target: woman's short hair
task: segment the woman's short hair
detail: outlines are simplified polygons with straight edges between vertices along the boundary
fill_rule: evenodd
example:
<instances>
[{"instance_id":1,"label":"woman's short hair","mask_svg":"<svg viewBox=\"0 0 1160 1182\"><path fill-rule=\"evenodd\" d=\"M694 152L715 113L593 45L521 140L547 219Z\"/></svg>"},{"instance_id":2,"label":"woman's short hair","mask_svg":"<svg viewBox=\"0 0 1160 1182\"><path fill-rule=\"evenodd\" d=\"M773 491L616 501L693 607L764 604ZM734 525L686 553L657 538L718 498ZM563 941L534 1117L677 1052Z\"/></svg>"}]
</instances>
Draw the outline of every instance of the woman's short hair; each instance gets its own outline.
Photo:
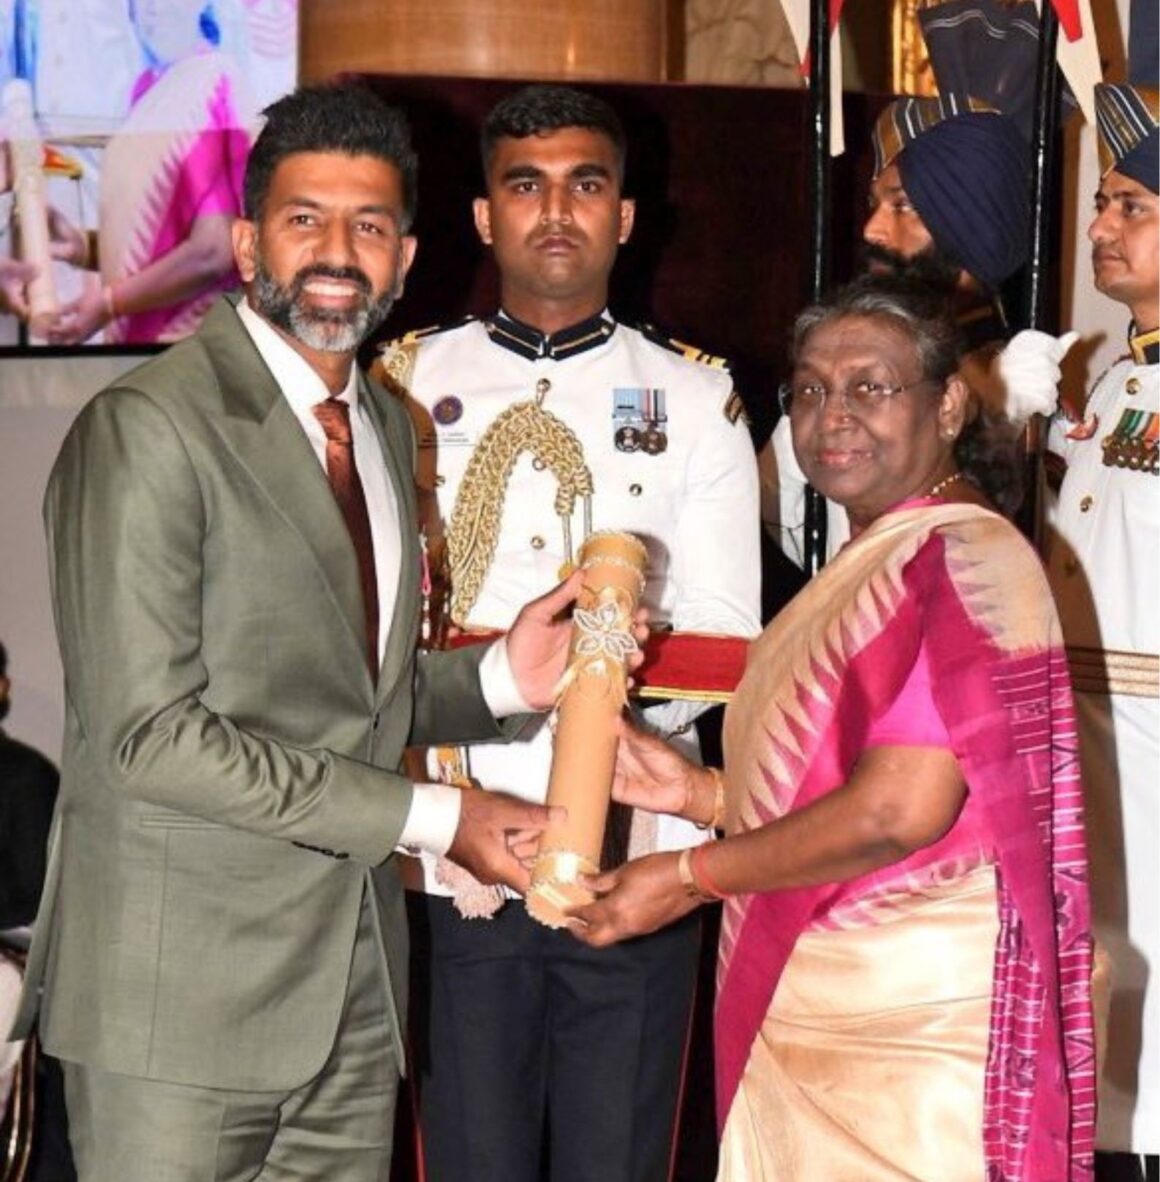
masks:
<instances>
[{"instance_id":1,"label":"woman's short hair","mask_svg":"<svg viewBox=\"0 0 1160 1182\"><path fill-rule=\"evenodd\" d=\"M905 275L867 274L834 292L831 296L803 310L795 320L792 337L791 358L795 362L812 334L820 327L851 316L878 318L895 326L913 342L924 378L942 384L957 372L964 352L964 342L954 320L948 292ZM973 399L974 413L969 414L953 450L958 467L1006 516L1014 515L1024 497L1024 471L1020 430L1004 416L989 413Z\"/></svg>"},{"instance_id":2,"label":"woman's short hair","mask_svg":"<svg viewBox=\"0 0 1160 1182\"><path fill-rule=\"evenodd\" d=\"M914 343L923 372L922 377L944 382L958 369L963 350L962 338L949 312L947 292L907 276L867 274L839 289L830 297L803 310L796 319L793 331L792 358L795 362L810 335L825 324L852 316L880 318L893 322Z\"/></svg>"}]
</instances>

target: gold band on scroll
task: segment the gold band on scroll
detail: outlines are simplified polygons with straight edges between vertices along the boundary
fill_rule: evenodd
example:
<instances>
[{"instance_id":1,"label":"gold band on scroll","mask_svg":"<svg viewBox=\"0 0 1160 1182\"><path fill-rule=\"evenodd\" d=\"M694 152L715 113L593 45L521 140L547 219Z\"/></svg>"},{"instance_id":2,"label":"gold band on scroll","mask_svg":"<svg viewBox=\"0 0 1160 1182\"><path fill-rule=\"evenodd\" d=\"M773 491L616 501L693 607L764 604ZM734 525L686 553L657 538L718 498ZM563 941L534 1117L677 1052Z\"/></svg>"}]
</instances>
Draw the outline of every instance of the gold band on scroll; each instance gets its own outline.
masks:
<instances>
[{"instance_id":1,"label":"gold band on scroll","mask_svg":"<svg viewBox=\"0 0 1160 1182\"><path fill-rule=\"evenodd\" d=\"M541 853L537 858L532 874L532 884L527 899L527 906L530 915L546 926L559 929L566 926L566 914L571 908L592 901L592 892L578 881L582 875L597 875L600 869L595 862L574 852L565 850L554 850Z\"/></svg>"}]
</instances>

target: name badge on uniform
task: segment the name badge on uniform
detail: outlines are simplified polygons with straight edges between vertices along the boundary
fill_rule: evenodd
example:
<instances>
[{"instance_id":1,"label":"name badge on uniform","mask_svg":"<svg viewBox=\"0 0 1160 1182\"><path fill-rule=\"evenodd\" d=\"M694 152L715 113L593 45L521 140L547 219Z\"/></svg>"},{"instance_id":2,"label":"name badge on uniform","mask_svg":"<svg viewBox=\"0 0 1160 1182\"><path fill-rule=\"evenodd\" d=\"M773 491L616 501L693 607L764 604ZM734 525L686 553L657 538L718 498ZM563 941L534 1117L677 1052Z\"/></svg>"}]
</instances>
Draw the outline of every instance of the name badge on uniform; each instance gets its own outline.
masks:
<instances>
[{"instance_id":1,"label":"name badge on uniform","mask_svg":"<svg viewBox=\"0 0 1160 1182\"><path fill-rule=\"evenodd\" d=\"M475 442L472 432L465 429L462 422L464 415L464 403L457 395L444 395L433 404L430 411L430 431L421 433L420 447L437 445L441 447L470 446ZM423 436L429 434L431 442L427 444Z\"/></svg>"},{"instance_id":2,"label":"name badge on uniform","mask_svg":"<svg viewBox=\"0 0 1160 1182\"><path fill-rule=\"evenodd\" d=\"M665 408L665 390L656 388L614 388L612 415L613 437L616 449L625 452L642 451L650 455L662 454L667 448L667 414Z\"/></svg>"}]
</instances>

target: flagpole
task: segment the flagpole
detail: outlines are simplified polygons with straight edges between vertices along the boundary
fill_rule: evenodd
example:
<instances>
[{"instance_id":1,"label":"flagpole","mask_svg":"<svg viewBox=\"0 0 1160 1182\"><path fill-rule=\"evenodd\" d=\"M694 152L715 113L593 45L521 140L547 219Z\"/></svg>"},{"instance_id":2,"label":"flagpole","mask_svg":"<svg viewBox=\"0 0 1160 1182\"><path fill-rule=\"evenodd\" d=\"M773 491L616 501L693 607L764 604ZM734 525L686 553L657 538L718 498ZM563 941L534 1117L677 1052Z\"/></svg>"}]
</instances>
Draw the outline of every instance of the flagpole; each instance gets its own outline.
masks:
<instances>
[{"instance_id":1,"label":"flagpole","mask_svg":"<svg viewBox=\"0 0 1160 1182\"><path fill-rule=\"evenodd\" d=\"M828 15L829 0L810 0L810 60L809 83L811 137L810 142L809 193L811 216L811 302L820 301L829 286L831 263L830 235L831 181L830 129L831 123L830 88L830 35ZM806 492L803 549L804 569L807 576L812 576L824 565L826 554L826 509L824 497L808 485Z\"/></svg>"},{"instance_id":2,"label":"flagpole","mask_svg":"<svg viewBox=\"0 0 1160 1182\"><path fill-rule=\"evenodd\" d=\"M1051 0L1042 0L1032 140L1030 248L1025 296L1021 319L1023 327L1047 331L1049 281L1057 281L1057 269L1051 266L1051 243L1055 230L1052 205L1047 197L1055 175L1058 146L1059 83L1056 62L1059 22ZM1022 528L1038 546L1042 542L1044 506L1043 452L1045 440L1044 421L1036 414L1028 423L1025 435L1026 470L1028 494L1020 514Z\"/></svg>"}]
</instances>

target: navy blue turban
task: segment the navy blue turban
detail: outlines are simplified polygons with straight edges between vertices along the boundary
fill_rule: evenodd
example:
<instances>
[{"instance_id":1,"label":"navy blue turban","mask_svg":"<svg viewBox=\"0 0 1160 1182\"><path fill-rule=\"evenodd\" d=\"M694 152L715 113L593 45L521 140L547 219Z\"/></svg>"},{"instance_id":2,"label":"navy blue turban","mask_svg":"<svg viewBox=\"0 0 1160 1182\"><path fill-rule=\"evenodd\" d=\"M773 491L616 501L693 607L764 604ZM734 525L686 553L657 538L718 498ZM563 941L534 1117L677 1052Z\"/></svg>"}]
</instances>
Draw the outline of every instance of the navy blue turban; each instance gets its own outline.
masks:
<instances>
[{"instance_id":1,"label":"navy blue turban","mask_svg":"<svg viewBox=\"0 0 1160 1182\"><path fill-rule=\"evenodd\" d=\"M906 144L896 157L903 187L938 248L991 291L1024 265L1029 253L1030 219L1029 206L1030 150L1013 120L997 112L965 111L931 125Z\"/></svg>"}]
</instances>

